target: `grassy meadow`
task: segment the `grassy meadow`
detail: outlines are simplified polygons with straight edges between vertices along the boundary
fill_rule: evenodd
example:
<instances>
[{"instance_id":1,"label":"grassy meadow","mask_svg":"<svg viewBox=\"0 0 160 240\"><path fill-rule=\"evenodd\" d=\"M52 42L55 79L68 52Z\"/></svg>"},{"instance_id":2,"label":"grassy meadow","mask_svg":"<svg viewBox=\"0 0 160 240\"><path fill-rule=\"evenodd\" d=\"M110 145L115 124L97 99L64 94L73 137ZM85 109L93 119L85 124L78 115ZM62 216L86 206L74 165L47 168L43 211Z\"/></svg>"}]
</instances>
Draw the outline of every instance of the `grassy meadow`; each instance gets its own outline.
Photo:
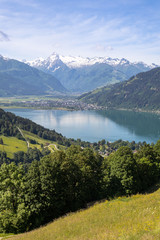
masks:
<instances>
[{"instance_id":1,"label":"grassy meadow","mask_svg":"<svg viewBox=\"0 0 160 240\"><path fill-rule=\"evenodd\" d=\"M54 221L54 222L47 225L36 230L30 232L15 236L10 238L10 240L79 240L160 240L160 189L155 192L150 194L142 195L137 195L130 197L123 197L110 201L105 201L102 203L97 203L88 209L73 213L67 215Z\"/></svg>"},{"instance_id":2,"label":"grassy meadow","mask_svg":"<svg viewBox=\"0 0 160 240\"><path fill-rule=\"evenodd\" d=\"M49 146L49 150L51 148L53 151L59 149L65 149L65 147L63 146L58 145L56 142L48 140L43 139L36 135L30 132L24 131L23 129L23 133L26 139L31 139L36 141L36 144L31 144L30 142L30 147L33 148L35 147L39 149L40 151L41 149L41 145L42 143L44 147L45 147Z\"/></svg>"},{"instance_id":3,"label":"grassy meadow","mask_svg":"<svg viewBox=\"0 0 160 240\"><path fill-rule=\"evenodd\" d=\"M18 151L22 151L27 152L27 146L26 141L20 140L15 137L8 137L1 135L0 134L0 139L1 137L3 141L3 145L0 144L0 151L4 151L6 152L8 157L12 158L13 154L14 153Z\"/></svg>"},{"instance_id":4,"label":"grassy meadow","mask_svg":"<svg viewBox=\"0 0 160 240\"><path fill-rule=\"evenodd\" d=\"M12 158L14 153L20 151L28 152L27 151L27 144L25 140L21 140L15 137L8 137L1 135L0 134L0 138L2 138L3 142L3 146L1 143L0 146L0 151L4 151L6 152L8 157ZM22 130L23 133L26 139L28 139L35 140L36 142L35 144L31 144L30 142L29 147L31 148L35 148L35 147L39 149L40 150L42 150L41 145L42 143L44 147L47 147L52 151L56 150L58 148L62 148L62 146L58 146L56 143L49 140L45 140L41 138L36 135L26 131ZM54 146L56 145L57 147Z\"/></svg>"}]
</instances>

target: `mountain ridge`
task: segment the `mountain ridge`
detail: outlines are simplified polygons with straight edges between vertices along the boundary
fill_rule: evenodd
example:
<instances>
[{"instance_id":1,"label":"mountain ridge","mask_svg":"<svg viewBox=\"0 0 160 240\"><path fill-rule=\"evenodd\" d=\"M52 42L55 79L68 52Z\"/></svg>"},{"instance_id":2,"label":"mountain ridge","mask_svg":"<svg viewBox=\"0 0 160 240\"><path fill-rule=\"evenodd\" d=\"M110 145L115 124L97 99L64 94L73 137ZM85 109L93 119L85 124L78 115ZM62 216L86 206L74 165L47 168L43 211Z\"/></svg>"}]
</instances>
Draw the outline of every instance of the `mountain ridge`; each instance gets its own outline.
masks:
<instances>
[{"instance_id":1,"label":"mountain ridge","mask_svg":"<svg viewBox=\"0 0 160 240\"><path fill-rule=\"evenodd\" d=\"M34 61L26 61L27 64L43 71L47 73L51 74L61 81L65 88L66 88L72 92L83 93L95 89L95 88L104 86L108 84L112 84L118 82L124 81L128 79L132 76L140 72L144 72L158 66L156 64L148 65L142 62L135 63L131 63L131 62L124 58L120 59L116 58L104 57L96 57L92 58L86 57L87 58L82 57L64 56L56 54L58 53L54 53L47 58L48 59L39 58Z\"/></svg>"},{"instance_id":2,"label":"mountain ridge","mask_svg":"<svg viewBox=\"0 0 160 240\"><path fill-rule=\"evenodd\" d=\"M57 79L53 76L45 73L24 63L17 60L6 58L1 55L0 58L0 81L1 87L0 92L0 96L5 96L26 95L42 95L56 92L60 92L63 93L67 91Z\"/></svg>"},{"instance_id":3,"label":"mountain ridge","mask_svg":"<svg viewBox=\"0 0 160 240\"><path fill-rule=\"evenodd\" d=\"M55 52L54 52L46 59L45 59L41 57L36 59L32 61L24 61L27 63L32 66L41 66L45 64L47 63L45 62L49 62L54 64L56 61L60 61L64 63L67 67L72 68L77 68L85 66L93 65L96 63L105 63L112 66L117 66L119 63L120 65L127 64L131 64L135 65L140 64L145 65L143 66L153 68L159 66L153 63L151 64L150 65L140 61L141 62L131 62L128 60L124 58L118 59L120 58L102 57L92 57L70 56L72 55L66 56L60 55Z\"/></svg>"},{"instance_id":4,"label":"mountain ridge","mask_svg":"<svg viewBox=\"0 0 160 240\"><path fill-rule=\"evenodd\" d=\"M89 103L97 103L97 105L104 106L110 108L117 108L132 109L155 110L159 110L160 108L160 67L159 67L149 71L140 73L126 81L109 86L104 87L83 95L79 98L82 100Z\"/></svg>"}]
</instances>

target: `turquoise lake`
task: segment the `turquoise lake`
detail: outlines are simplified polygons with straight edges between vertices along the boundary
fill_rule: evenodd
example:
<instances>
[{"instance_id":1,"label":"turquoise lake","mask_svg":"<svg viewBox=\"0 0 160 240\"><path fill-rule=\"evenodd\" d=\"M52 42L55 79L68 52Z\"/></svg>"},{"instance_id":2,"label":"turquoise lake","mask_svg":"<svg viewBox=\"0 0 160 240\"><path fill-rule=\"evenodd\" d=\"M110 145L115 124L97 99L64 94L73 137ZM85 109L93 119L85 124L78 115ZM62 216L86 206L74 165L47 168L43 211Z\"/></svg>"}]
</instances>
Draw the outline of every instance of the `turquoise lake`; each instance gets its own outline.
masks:
<instances>
[{"instance_id":1,"label":"turquoise lake","mask_svg":"<svg viewBox=\"0 0 160 240\"><path fill-rule=\"evenodd\" d=\"M113 142L119 139L131 141L141 142L146 141L147 143L156 142L160 137L160 115L150 113L146 113L127 111L109 110L91 111L75 111L53 110L44 110L22 109L7 109L5 110L15 114L22 117L27 118L47 128L55 130L68 138L80 139L91 142L96 142L103 139Z\"/></svg>"}]
</instances>

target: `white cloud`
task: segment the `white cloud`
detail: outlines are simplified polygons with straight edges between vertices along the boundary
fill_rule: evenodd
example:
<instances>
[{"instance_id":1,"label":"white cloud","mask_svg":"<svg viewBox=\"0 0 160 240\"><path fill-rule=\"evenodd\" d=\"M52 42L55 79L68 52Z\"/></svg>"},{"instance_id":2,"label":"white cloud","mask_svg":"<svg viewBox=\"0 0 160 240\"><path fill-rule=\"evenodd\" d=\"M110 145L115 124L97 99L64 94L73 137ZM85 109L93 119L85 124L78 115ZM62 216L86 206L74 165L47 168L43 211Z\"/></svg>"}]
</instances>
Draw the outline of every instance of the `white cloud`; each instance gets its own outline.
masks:
<instances>
[{"instance_id":1,"label":"white cloud","mask_svg":"<svg viewBox=\"0 0 160 240\"><path fill-rule=\"evenodd\" d=\"M130 58L134 56L138 58L145 58L147 54L151 59L151 49L153 49L153 56L151 62L159 53L159 40L160 32L155 22L160 20L158 16L148 20L146 11L140 11L140 15L136 15L138 8L133 9L133 4L139 4L138 0L132 4L127 2L127 0L117 0L113 3L105 0L95 1L87 0L78 2L57 0L51 1L46 0L45 3L41 0L37 1L31 0L0 0L1 5L0 12L0 21L5 31L0 31L0 37L1 53L7 53L8 57L23 58L30 60L39 56L46 57L55 51L61 54L66 54L88 56L102 55L106 54L112 57L121 57ZM129 9L129 14L124 15ZM127 11L124 10L127 6ZM121 7L119 11L118 6ZM9 40L11 37L12 41Z\"/></svg>"},{"instance_id":2,"label":"white cloud","mask_svg":"<svg viewBox=\"0 0 160 240\"><path fill-rule=\"evenodd\" d=\"M99 51L104 51L102 52L106 51L104 52L112 51L115 49L111 46L110 46L99 44L98 43L95 47L96 50Z\"/></svg>"}]
</instances>

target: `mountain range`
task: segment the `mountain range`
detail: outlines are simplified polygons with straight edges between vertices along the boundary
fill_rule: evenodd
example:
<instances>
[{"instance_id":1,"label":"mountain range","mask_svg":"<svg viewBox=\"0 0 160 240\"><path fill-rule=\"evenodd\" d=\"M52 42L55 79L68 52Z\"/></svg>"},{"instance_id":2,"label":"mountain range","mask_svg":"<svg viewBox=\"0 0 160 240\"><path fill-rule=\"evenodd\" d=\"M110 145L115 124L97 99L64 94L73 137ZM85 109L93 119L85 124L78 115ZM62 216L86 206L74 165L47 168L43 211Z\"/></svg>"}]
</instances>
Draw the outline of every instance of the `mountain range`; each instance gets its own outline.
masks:
<instances>
[{"instance_id":1,"label":"mountain range","mask_svg":"<svg viewBox=\"0 0 160 240\"><path fill-rule=\"evenodd\" d=\"M101 106L105 106L109 108L116 108L133 109L160 110L160 67L153 69L149 71L140 73L135 76L131 77L128 81L126 81L108 86L97 89L89 93L84 94L79 98L82 100L89 103L94 103Z\"/></svg>"},{"instance_id":2,"label":"mountain range","mask_svg":"<svg viewBox=\"0 0 160 240\"><path fill-rule=\"evenodd\" d=\"M133 63L123 58L122 59L106 57L95 57L91 58L87 57L86 58L82 57L66 56L59 55L56 53L54 53L46 59L38 58L33 61L24 61L31 66L41 70L47 73L51 74L59 80L60 80L63 86L72 92L83 93L108 84L111 84L127 80L132 76L138 73L147 71L158 66L154 64L148 65L142 62L135 62Z\"/></svg>"},{"instance_id":3,"label":"mountain range","mask_svg":"<svg viewBox=\"0 0 160 240\"><path fill-rule=\"evenodd\" d=\"M59 80L58 80L53 76L30 66L17 60L11 59L6 58L0 55L0 87L1 85L0 92L0 96L2 97L6 96L25 95L40 95L49 94L57 92L63 93L67 91L62 85Z\"/></svg>"},{"instance_id":4,"label":"mountain range","mask_svg":"<svg viewBox=\"0 0 160 240\"><path fill-rule=\"evenodd\" d=\"M1 97L9 96L36 95L45 95L59 93L68 93L74 92L83 93L94 89L95 91L85 95L85 101L97 103L100 105L115 106L118 104L122 107L131 106L135 107L135 100L137 96L136 88L142 96L145 91L152 99L150 91L146 88L148 85L151 92L158 95L157 89L159 89L159 81L155 86L155 80L159 75L155 63L150 66L143 63L132 63L125 59L117 59L97 57L93 58L71 57L64 57L54 53L48 58L46 60L42 59L38 59L27 64L13 59L6 58L0 55L0 85L1 83L0 94ZM140 106L140 103L136 103L140 107L147 107L147 100L144 102L143 98L138 100L143 106ZM125 96L125 104L122 100L124 95L129 90L129 94ZM132 78L130 80L125 82L131 74ZM142 76L142 81L138 82L139 76ZM144 72L137 75L134 73L143 71ZM146 85L145 78L149 81ZM151 69L151 73L146 70ZM105 85L106 86L101 88L99 87ZM132 80L136 78L136 82ZM151 106L155 106L153 102ZM111 84L116 83L115 86ZM119 99L121 95L122 99ZM133 99L130 99L132 95ZM136 77L132 76L136 75Z\"/></svg>"}]
</instances>

